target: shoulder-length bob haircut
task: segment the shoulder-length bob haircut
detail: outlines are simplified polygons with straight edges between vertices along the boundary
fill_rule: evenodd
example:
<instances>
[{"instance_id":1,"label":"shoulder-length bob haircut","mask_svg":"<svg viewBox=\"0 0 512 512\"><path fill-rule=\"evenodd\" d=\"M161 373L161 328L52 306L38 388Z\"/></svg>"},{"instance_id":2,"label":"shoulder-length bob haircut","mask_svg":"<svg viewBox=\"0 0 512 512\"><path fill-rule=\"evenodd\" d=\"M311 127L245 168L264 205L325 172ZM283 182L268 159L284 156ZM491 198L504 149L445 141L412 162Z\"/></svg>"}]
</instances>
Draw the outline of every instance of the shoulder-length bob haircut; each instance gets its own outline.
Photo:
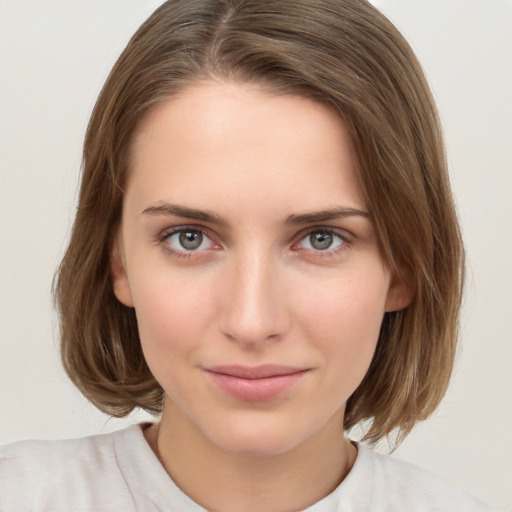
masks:
<instances>
[{"instance_id":1,"label":"shoulder-length bob haircut","mask_svg":"<svg viewBox=\"0 0 512 512\"><path fill-rule=\"evenodd\" d=\"M454 362L463 281L464 253L449 183L443 143L436 108L422 69L405 39L379 11L365 0L170 0L162 4L137 31L114 66L97 100L86 134L78 208L67 251L56 276L55 294L60 316L62 362L71 379L91 402L109 415L124 416L137 407L156 414L162 411L163 390L150 373L142 354L134 309L123 306L114 296L108 254L120 220L124 188L129 168L130 144L140 122L152 107L165 101L189 84L211 79L256 84L276 94L302 95L332 107L348 128L358 160L358 177L386 265L411 282L413 301L403 310L385 314L374 358L364 379L346 405L345 430L365 420L367 441L375 442L393 432L403 439L417 421L425 419L435 410L446 390Z\"/></svg>"}]
</instances>

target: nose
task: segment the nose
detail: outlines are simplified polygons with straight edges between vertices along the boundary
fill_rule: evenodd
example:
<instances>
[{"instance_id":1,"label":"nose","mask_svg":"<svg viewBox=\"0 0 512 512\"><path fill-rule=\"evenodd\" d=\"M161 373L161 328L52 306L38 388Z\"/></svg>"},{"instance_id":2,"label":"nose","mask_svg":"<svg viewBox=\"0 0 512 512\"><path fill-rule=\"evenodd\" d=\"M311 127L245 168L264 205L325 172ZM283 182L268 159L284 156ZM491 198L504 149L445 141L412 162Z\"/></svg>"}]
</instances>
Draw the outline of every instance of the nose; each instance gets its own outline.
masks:
<instances>
[{"instance_id":1,"label":"nose","mask_svg":"<svg viewBox=\"0 0 512 512\"><path fill-rule=\"evenodd\" d=\"M223 307L220 325L222 333L231 340L248 349L259 349L269 342L281 339L290 328L290 319L287 307L287 295L280 278L278 265L267 255L251 251L251 255L241 254L236 263L231 268L231 272L226 276L222 285L223 293Z\"/></svg>"}]
</instances>

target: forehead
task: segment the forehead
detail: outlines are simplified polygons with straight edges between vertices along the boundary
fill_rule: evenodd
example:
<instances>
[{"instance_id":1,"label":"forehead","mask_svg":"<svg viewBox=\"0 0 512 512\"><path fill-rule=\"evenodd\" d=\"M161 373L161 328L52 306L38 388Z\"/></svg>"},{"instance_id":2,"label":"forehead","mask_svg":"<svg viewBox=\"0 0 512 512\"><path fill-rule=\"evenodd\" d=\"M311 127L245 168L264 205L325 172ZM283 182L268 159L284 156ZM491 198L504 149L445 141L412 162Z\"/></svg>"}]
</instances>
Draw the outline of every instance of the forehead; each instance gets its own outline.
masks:
<instances>
[{"instance_id":1,"label":"forehead","mask_svg":"<svg viewBox=\"0 0 512 512\"><path fill-rule=\"evenodd\" d=\"M215 194L229 196L236 195L251 198L264 195L269 201L276 198L282 205L294 198L311 203L311 208L316 208L319 201L337 203L342 199L354 207L364 207L356 177L356 161L348 133L341 119L325 105L300 96L272 94L253 85L218 82L206 82L188 86L175 96L153 108L142 122L135 135L131 153L128 193L136 190L138 203L154 201L182 201L185 196L191 202L207 199L214 208Z\"/></svg>"}]
</instances>

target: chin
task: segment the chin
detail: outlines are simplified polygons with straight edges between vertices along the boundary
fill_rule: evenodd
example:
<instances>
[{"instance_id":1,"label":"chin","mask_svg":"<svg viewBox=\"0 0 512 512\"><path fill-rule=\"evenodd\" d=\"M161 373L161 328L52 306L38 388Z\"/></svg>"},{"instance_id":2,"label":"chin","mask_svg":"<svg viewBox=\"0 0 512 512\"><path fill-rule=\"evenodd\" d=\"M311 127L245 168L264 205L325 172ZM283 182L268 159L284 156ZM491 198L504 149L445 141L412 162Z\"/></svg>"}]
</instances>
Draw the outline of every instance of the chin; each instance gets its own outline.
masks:
<instances>
[{"instance_id":1,"label":"chin","mask_svg":"<svg viewBox=\"0 0 512 512\"><path fill-rule=\"evenodd\" d=\"M275 436L271 439L260 435L252 439L245 436L240 436L240 438L225 440L221 440L217 443L218 447L225 452L230 454L248 457L270 457L280 455L289 451L294 448L294 444L289 442L289 440L276 439Z\"/></svg>"},{"instance_id":2,"label":"chin","mask_svg":"<svg viewBox=\"0 0 512 512\"><path fill-rule=\"evenodd\" d=\"M234 422L229 425L218 425L218 431L214 432L209 432L210 441L217 445L221 450L225 452L242 456L265 457L280 455L291 450L301 443L301 437L296 425L278 425L274 422L258 421L254 420L240 421Z\"/></svg>"}]
</instances>

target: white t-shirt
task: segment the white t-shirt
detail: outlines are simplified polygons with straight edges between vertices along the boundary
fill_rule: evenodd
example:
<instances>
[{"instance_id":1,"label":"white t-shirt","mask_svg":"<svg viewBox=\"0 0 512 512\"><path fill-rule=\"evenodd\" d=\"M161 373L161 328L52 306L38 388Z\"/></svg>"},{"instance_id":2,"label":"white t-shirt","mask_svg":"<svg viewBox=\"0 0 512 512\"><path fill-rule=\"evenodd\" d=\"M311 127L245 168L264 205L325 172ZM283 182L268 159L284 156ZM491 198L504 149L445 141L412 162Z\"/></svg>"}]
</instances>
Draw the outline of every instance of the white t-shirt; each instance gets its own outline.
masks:
<instances>
[{"instance_id":1,"label":"white t-shirt","mask_svg":"<svg viewBox=\"0 0 512 512\"><path fill-rule=\"evenodd\" d=\"M181 491L171 479L145 440L141 426L137 425L117 432L74 440L54 441L23 441L0 447L0 512L206 512ZM310 512L483 512L491 510L471 496L439 477L421 468L372 451L359 445L357 458L351 471L335 491L306 510Z\"/></svg>"}]
</instances>

